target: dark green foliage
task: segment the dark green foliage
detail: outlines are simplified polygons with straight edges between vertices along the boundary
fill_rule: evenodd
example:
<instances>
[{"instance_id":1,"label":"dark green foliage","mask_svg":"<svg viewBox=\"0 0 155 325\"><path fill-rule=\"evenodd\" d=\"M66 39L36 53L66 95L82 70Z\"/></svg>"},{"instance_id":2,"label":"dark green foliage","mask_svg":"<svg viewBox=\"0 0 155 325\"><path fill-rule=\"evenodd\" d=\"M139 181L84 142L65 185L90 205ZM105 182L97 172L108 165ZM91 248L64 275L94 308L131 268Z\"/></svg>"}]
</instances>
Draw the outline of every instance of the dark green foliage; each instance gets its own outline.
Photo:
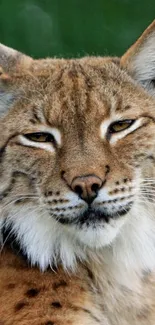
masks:
<instances>
[{"instance_id":1,"label":"dark green foliage","mask_svg":"<svg viewBox=\"0 0 155 325\"><path fill-rule=\"evenodd\" d=\"M24 52L37 58L40 57L55 56L76 57L83 56L87 54L96 55L121 55L136 39L147 26L155 17L155 0L62 0L0 0L0 42Z\"/></svg>"}]
</instances>

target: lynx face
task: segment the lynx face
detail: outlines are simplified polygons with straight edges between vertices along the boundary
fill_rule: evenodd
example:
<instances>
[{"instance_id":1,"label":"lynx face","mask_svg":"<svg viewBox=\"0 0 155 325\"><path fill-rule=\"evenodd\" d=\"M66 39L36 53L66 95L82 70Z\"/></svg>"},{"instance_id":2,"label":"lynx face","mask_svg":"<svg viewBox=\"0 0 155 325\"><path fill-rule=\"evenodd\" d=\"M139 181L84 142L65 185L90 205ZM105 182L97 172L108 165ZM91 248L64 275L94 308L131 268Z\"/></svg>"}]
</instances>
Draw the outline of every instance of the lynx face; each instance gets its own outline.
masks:
<instances>
[{"instance_id":1,"label":"lynx face","mask_svg":"<svg viewBox=\"0 0 155 325\"><path fill-rule=\"evenodd\" d=\"M155 128L155 100L135 82L129 72L125 71L125 63L119 63L118 59L104 58L88 58L73 60L55 60L49 59L36 61L1 46L3 69L1 76L0 108L2 112L0 123L0 146L1 150L0 165L0 191L1 223L5 240L14 235L21 247L33 264L38 263L43 270L54 262L62 260L65 266L73 266L76 257L86 259L86 250L93 250L112 244L128 222L133 222L139 206L150 195L152 184L145 189L144 184L145 178L153 177L151 167L154 162Z\"/></svg>"}]
</instances>

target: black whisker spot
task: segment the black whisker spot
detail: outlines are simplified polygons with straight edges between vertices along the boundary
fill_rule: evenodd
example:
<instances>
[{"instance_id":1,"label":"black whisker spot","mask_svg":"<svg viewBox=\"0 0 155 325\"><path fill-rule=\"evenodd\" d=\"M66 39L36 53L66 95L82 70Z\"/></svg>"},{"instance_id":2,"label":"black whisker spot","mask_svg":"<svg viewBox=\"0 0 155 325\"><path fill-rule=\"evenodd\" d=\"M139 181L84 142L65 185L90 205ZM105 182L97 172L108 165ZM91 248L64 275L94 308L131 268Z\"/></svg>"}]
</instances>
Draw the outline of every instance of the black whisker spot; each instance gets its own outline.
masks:
<instances>
[{"instance_id":1,"label":"black whisker spot","mask_svg":"<svg viewBox=\"0 0 155 325\"><path fill-rule=\"evenodd\" d=\"M57 283L54 283L53 286L54 291L55 290L61 287L66 287L67 286L67 282L63 280Z\"/></svg>"},{"instance_id":2,"label":"black whisker spot","mask_svg":"<svg viewBox=\"0 0 155 325\"><path fill-rule=\"evenodd\" d=\"M62 304L61 306L60 302L56 301L54 302L52 302L51 305L52 307L57 308L62 308Z\"/></svg>"},{"instance_id":3,"label":"black whisker spot","mask_svg":"<svg viewBox=\"0 0 155 325\"><path fill-rule=\"evenodd\" d=\"M14 308L15 310L15 312L17 312L23 309L24 307L28 306L28 303L23 301L21 301L17 303Z\"/></svg>"},{"instance_id":4,"label":"black whisker spot","mask_svg":"<svg viewBox=\"0 0 155 325\"><path fill-rule=\"evenodd\" d=\"M40 290L41 289L34 288L32 288L28 290L25 294L27 297L31 298L35 297L39 294Z\"/></svg>"},{"instance_id":5,"label":"black whisker spot","mask_svg":"<svg viewBox=\"0 0 155 325\"><path fill-rule=\"evenodd\" d=\"M110 166L108 165L106 165L105 168L106 169L105 174L107 175L110 171Z\"/></svg>"}]
</instances>

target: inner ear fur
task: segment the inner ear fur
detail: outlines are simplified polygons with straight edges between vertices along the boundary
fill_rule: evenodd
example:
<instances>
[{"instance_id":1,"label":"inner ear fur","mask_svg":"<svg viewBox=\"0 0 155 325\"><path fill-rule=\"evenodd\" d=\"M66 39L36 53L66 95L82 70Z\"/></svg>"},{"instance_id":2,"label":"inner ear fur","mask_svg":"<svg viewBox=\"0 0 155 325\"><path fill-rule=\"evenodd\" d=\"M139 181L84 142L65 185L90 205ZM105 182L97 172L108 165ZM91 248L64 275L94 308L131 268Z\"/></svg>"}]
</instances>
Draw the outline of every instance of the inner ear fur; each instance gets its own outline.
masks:
<instances>
[{"instance_id":1,"label":"inner ear fur","mask_svg":"<svg viewBox=\"0 0 155 325\"><path fill-rule=\"evenodd\" d=\"M13 76L17 73L23 73L21 72L27 69L28 69L31 64L32 60L33 59L15 50L4 45L0 44L0 117L2 117L4 113L5 114L12 104L15 99L16 96L15 91L16 93L13 83Z\"/></svg>"},{"instance_id":2,"label":"inner ear fur","mask_svg":"<svg viewBox=\"0 0 155 325\"><path fill-rule=\"evenodd\" d=\"M31 64L32 60L33 59L20 52L6 46L0 43L0 65L4 72L9 73L15 72L14 73L20 69L23 70L27 68Z\"/></svg>"},{"instance_id":3,"label":"inner ear fur","mask_svg":"<svg viewBox=\"0 0 155 325\"><path fill-rule=\"evenodd\" d=\"M155 82L155 19L150 26L146 29L140 37L128 50L122 57L120 61L120 65L128 71L133 78L143 86L146 90L150 92L150 94L155 95L155 86L154 88Z\"/></svg>"}]
</instances>

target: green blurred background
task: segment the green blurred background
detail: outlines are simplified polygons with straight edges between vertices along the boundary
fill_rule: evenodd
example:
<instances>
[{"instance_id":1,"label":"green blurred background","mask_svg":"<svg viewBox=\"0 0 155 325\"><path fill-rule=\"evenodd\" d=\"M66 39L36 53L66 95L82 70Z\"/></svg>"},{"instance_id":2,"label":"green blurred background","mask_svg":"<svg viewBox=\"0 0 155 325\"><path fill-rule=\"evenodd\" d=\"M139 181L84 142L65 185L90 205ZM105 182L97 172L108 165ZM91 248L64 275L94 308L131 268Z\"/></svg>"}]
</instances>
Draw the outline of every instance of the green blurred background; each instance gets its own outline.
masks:
<instances>
[{"instance_id":1,"label":"green blurred background","mask_svg":"<svg viewBox=\"0 0 155 325\"><path fill-rule=\"evenodd\" d=\"M121 55L136 39L147 26L155 17L155 0L63 0L0 0L0 42L24 52L34 57L45 57L49 56L66 57L76 57L83 56L87 54L94 55Z\"/></svg>"}]
</instances>

